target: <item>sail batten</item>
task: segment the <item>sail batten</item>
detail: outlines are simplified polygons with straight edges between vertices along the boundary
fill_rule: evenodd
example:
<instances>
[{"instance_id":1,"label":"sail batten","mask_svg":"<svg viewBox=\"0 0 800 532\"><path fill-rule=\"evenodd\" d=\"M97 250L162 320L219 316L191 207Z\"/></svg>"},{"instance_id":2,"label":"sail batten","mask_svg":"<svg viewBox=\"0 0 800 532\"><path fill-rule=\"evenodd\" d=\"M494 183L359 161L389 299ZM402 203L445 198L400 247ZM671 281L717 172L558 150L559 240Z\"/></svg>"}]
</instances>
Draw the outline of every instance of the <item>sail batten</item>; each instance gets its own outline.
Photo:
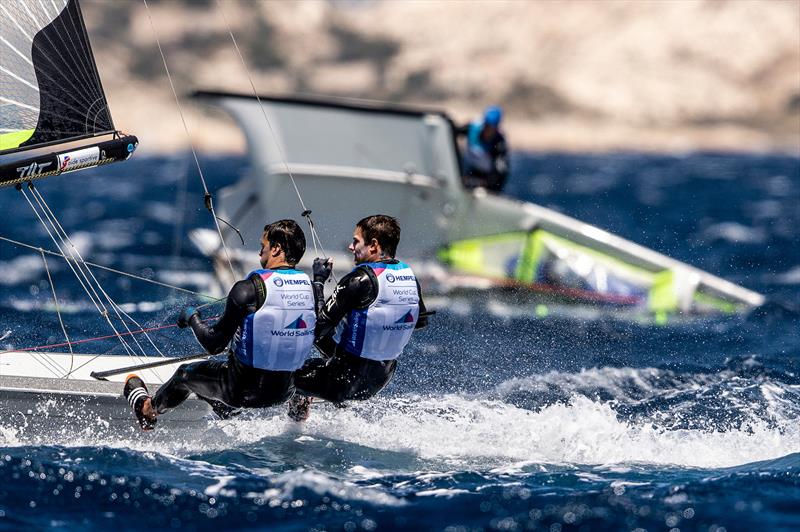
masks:
<instances>
[{"instance_id":1,"label":"sail batten","mask_svg":"<svg viewBox=\"0 0 800 532\"><path fill-rule=\"evenodd\" d=\"M4 0L0 5L0 39L2 47L10 51L0 54L0 102L9 105L0 105L0 154L11 153L113 132L115 129L93 56L78 0L53 0L49 2L24 0Z\"/></svg>"},{"instance_id":2,"label":"sail batten","mask_svg":"<svg viewBox=\"0 0 800 532\"><path fill-rule=\"evenodd\" d=\"M29 87L38 92L39 90L38 86L19 76L1 66L0 67L0 72L4 73Z\"/></svg>"},{"instance_id":3,"label":"sail batten","mask_svg":"<svg viewBox=\"0 0 800 532\"><path fill-rule=\"evenodd\" d=\"M55 145L54 151L0 163L0 188L129 158L138 145L136 137L123 135L115 129L89 41L78 0L52 0L48 2L25 0L1 0L0 5L0 98L0 156ZM96 140L74 148L74 142L113 134L111 140Z\"/></svg>"}]
</instances>

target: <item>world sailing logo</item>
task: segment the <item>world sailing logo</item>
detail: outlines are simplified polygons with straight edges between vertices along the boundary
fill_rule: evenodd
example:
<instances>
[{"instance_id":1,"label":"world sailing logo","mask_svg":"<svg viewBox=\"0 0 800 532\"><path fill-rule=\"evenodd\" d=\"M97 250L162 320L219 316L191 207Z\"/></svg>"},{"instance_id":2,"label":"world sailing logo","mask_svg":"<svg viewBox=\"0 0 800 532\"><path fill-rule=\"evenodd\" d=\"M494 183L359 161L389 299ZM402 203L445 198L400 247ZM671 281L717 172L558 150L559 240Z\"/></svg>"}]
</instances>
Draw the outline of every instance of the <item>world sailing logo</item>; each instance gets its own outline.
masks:
<instances>
[{"instance_id":1,"label":"world sailing logo","mask_svg":"<svg viewBox=\"0 0 800 532\"><path fill-rule=\"evenodd\" d=\"M384 325L383 328L384 331L401 331L413 329L413 328L416 321L410 309L404 315L394 322L394 325Z\"/></svg>"},{"instance_id":2,"label":"world sailing logo","mask_svg":"<svg viewBox=\"0 0 800 532\"><path fill-rule=\"evenodd\" d=\"M289 324L284 327L286 329L306 329L307 327L307 323L302 319L302 315L295 320Z\"/></svg>"},{"instance_id":3,"label":"world sailing logo","mask_svg":"<svg viewBox=\"0 0 800 532\"><path fill-rule=\"evenodd\" d=\"M284 326L283 330L271 330L271 336L288 337L299 337L311 335L313 334L313 330L309 329L307 323L303 318L302 314L294 320Z\"/></svg>"}]
</instances>

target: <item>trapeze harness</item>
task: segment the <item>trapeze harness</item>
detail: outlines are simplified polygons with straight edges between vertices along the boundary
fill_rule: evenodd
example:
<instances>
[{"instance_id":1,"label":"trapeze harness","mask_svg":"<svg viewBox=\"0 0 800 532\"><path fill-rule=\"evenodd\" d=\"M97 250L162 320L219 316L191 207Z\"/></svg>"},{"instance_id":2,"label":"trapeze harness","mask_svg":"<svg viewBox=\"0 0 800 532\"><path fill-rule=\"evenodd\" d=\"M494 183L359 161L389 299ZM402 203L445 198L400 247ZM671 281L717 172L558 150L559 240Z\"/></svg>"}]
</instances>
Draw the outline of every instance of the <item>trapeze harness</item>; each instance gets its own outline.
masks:
<instances>
[{"instance_id":1,"label":"trapeze harness","mask_svg":"<svg viewBox=\"0 0 800 532\"><path fill-rule=\"evenodd\" d=\"M235 356L244 365L264 370L279 371L294 371L302 366L309 354L313 343L316 320L312 287L308 276L303 271L283 269L281 270L256 270L247 276L259 275L266 285L266 298L260 309L244 318L234 349Z\"/></svg>"},{"instance_id":2,"label":"trapeze harness","mask_svg":"<svg viewBox=\"0 0 800 532\"><path fill-rule=\"evenodd\" d=\"M359 265L371 268L378 280L378 294L374 301L365 309L351 310L337 326L333 340L348 353L364 358L378 361L395 360L409 342L419 316L419 303L420 297L414 273L408 265L402 262L391 264L378 262Z\"/></svg>"}]
</instances>

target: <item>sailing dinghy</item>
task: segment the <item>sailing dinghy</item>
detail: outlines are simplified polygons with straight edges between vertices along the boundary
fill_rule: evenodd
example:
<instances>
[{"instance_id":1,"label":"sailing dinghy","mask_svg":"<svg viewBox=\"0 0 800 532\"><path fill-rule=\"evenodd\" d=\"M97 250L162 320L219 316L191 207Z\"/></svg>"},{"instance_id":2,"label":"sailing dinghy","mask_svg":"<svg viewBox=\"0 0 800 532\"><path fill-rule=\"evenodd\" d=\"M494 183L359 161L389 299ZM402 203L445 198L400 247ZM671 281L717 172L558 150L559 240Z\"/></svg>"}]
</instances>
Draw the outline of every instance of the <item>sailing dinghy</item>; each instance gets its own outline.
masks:
<instances>
[{"instance_id":1,"label":"sailing dinghy","mask_svg":"<svg viewBox=\"0 0 800 532\"><path fill-rule=\"evenodd\" d=\"M245 133L251 170L242 179L219 191L219 215L241 230L246 242L258 242L257 230L265 220L296 216L295 181L339 250L346 249L354 222L376 210L397 217L404 228L400 254L413 263L428 293L488 292L497 300L526 305L530 315L546 304L598 306L615 313L652 318L660 323L675 316L687 317L717 313L743 313L765 302L761 294L545 207L464 186L454 121L442 111L336 98L302 98L203 91L193 95L201 102L222 108L232 116ZM219 279L231 283L217 234L200 228L191 235L199 249L213 258ZM233 242L230 254L243 272L253 268L252 259L238 243L230 226L221 231ZM333 255L337 265L345 268L352 262L348 254Z\"/></svg>"},{"instance_id":2,"label":"sailing dinghy","mask_svg":"<svg viewBox=\"0 0 800 532\"><path fill-rule=\"evenodd\" d=\"M3 0L0 4L0 186L3 194L14 195L13 185L33 209L58 251L48 250L47 254L62 256L124 350L125 355L81 354L73 352L73 342L61 323L70 353L50 353L31 349L0 352L0 428L13 430L17 436L70 433L119 428L128 432L137 432L131 411L121 393L126 372L137 370L153 391L171 375L183 359L148 356L160 351L135 320L110 298L92 273L95 266L85 262L33 181L128 159L139 144L135 136L122 134L115 128L99 77L78 0ZM210 410L204 401L190 400L185 406L159 419L159 428L202 423ZM40 252L46 265L44 248L27 246ZM139 341L135 335L144 332L145 340ZM58 303L54 286L53 293L57 311Z\"/></svg>"}]
</instances>

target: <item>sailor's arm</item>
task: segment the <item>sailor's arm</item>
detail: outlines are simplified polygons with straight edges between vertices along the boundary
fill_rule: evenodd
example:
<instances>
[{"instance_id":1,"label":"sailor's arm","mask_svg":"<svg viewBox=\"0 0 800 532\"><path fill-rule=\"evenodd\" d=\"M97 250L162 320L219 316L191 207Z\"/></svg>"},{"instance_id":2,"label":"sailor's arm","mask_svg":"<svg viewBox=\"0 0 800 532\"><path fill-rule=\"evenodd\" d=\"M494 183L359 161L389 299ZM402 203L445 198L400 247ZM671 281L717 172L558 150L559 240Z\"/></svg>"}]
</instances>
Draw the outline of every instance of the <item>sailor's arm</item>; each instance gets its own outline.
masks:
<instances>
[{"instance_id":1,"label":"sailor's arm","mask_svg":"<svg viewBox=\"0 0 800 532\"><path fill-rule=\"evenodd\" d=\"M377 282L370 278L370 273L364 268L358 268L341 279L336 286L332 295L324 304L318 314L315 330L315 338L321 340L330 335L338 324L350 310L365 308L372 302L377 295Z\"/></svg>"},{"instance_id":2,"label":"sailor's arm","mask_svg":"<svg viewBox=\"0 0 800 532\"><path fill-rule=\"evenodd\" d=\"M318 319L325 302L324 295L324 284L331 275L333 267L333 261L329 258L317 258L313 260L312 276L313 274L312 288L314 299L314 307L315 313Z\"/></svg>"},{"instance_id":3,"label":"sailor's arm","mask_svg":"<svg viewBox=\"0 0 800 532\"><path fill-rule=\"evenodd\" d=\"M427 310L423 300L422 293L418 279L416 282L419 298L419 317L415 325L415 329L420 329L426 327L428 324L428 316L430 315Z\"/></svg>"},{"instance_id":4,"label":"sailor's arm","mask_svg":"<svg viewBox=\"0 0 800 532\"><path fill-rule=\"evenodd\" d=\"M198 341L208 353L215 354L222 352L230 342L245 317L258 309L258 292L256 283L261 280L254 277L236 283L232 288L227 298L225 310L216 323L208 326L202 321L198 313L194 313L189 319L188 323Z\"/></svg>"}]
</instances>

